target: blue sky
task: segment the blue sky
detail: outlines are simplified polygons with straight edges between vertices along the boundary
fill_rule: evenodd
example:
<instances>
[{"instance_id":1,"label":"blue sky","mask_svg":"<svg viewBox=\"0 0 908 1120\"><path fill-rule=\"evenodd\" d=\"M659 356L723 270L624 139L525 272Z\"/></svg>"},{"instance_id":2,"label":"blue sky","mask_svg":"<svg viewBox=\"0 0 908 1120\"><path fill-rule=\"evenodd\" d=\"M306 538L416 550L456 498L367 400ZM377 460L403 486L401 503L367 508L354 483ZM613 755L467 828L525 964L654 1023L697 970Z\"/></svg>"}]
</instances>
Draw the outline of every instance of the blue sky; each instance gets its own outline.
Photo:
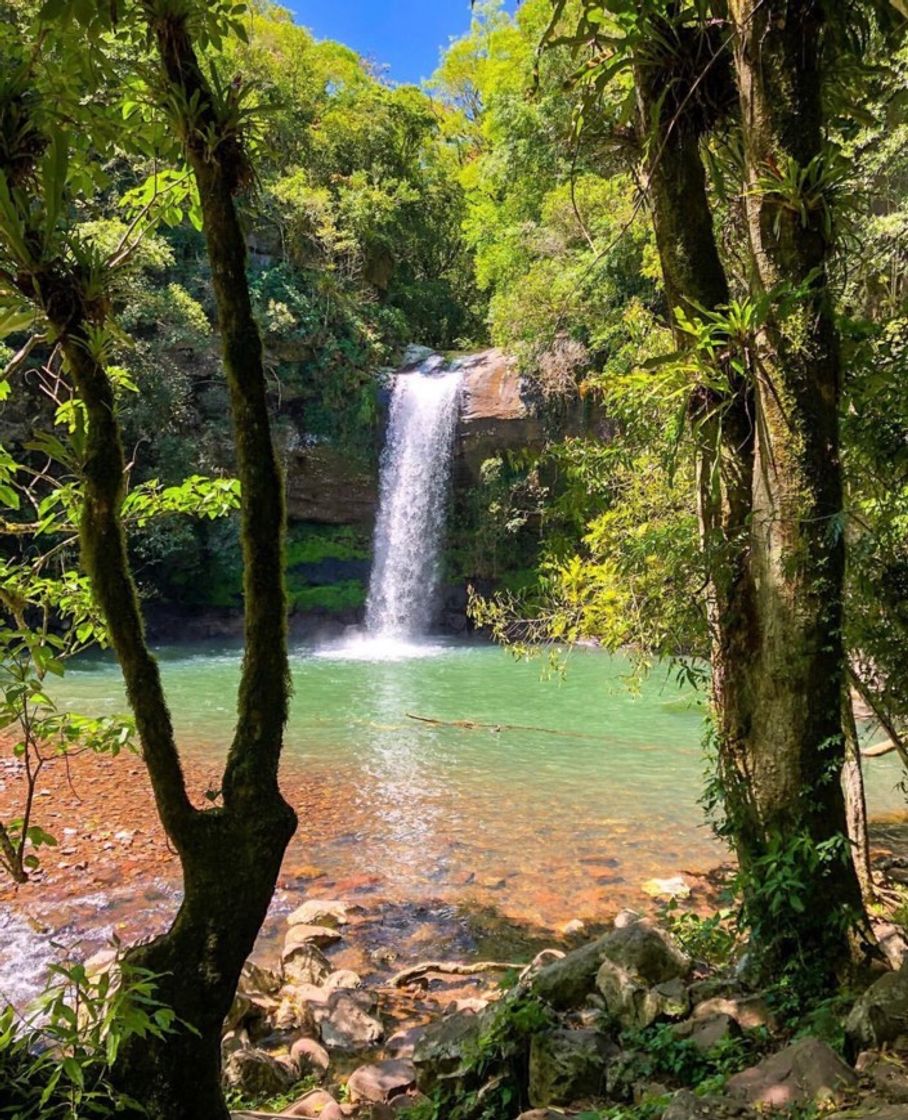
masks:
<instances>
[{"instance_id":1,"label":"blue sky","mask_svg":"<svg viewBox=\"0 0 908 1120\"><path fill-rule=\"evenodd\" d=\"M319 38L330 38L342 42L375 61L389 65L388 77L398 82L417 82L429 77L437 65L441 48L468 29L470 20L470 0L298 0L290 3L283 1L293 11L298 22L309 28Z\"/></svg>"}]
</instances>

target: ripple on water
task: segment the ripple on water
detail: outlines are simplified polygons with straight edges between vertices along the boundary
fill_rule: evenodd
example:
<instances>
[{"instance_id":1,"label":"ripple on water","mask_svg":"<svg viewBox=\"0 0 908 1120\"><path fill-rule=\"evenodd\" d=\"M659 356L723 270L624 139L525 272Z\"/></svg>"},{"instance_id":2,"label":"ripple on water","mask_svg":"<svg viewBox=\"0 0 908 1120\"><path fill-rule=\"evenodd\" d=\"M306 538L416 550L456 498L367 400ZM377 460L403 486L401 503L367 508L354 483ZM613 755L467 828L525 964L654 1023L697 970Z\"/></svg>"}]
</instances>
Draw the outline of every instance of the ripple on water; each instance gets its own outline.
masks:
<instances>
[{"instance_id":1,"label":"ripple on water","mask_svg":"<svg viewBox=\"0 0 908 1120\"><path fill-rule=\"evenodd\" d=\"M0 963L0 1007L10 1004L22 1012L44 987L49 965L59 958L59 953L50 934L41 933L24 917L7 908L0 910L0 942L3 946L3 954Z\"/></svg>"},{"instance_id":2,"label":"ripple on water","mask_svg":"<svg viewBox=\"0 0 908 1120\"><path fill-rule=\"evenodd\" d=\"M308 654L322 660L375 662L393 662L437 657L452 652L452 646L441 641L421 640L411 640L386 636L371 636L363 634L337 642L323 645Z\"/></svg>"}]
</instances>

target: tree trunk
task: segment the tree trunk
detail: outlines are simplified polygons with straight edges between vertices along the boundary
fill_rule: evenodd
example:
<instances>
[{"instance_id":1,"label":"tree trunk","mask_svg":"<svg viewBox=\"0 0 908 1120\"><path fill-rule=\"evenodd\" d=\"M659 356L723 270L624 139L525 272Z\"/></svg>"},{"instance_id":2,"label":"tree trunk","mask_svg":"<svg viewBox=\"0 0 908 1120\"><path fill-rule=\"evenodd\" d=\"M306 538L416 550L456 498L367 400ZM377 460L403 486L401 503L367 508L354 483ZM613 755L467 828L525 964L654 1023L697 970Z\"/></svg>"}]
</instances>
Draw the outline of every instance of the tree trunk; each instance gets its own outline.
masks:
<instances>
[{"instance_id":1,"label":"tree trunk","mask_svg":"<svg viewBox=\"0 0 908 1120\"><path fill-rule=\"evenodd\" d=\"M783 158L786 142L797 137L805 164L821 146L816 27L805 48L805 24L774 31L789 3L755 4L741 0L736 6L738 45L735 63L749 165L748 207L755 258L752 299L780 284L814 286L797 313L798 339L785 340L793 324L773 311L754 355L738 354L743 375L726 362L691 398L690 416L697 443L698 505L712 647L712 687L720 785L728 833L738 852L750 936L768 974L796 956L825 984L849 952L849 931L860 909L860 891L847 851L845 805L839 778L845 757L840 705L844 661L841 634L843 542L838 528L842 502L837 438L839 369L835 333L822 277L828 246L814 227L786 217L778 238L754 191L764 161ZM708 26L681 25L677 9L641 38L635 77L638 125L656 237L670 306L694 320L729 303L729 286L716 242L699 141L726 100L728 48ZM799 886L781 886L784 868L792 870ZM674 319L679 350L692 347Z\"/></svg>"},{"instance_id":2,"label":"tree trunk","mask_svg":"<svg viewBox=\"0 0 908 1120\"><path fill-rule=\"evenodd\" d=\"M746 211L753 263L753 296L767 296L768 310L758 336L755 369L756 423L750 555L756 590L756 615L748 683L753 715L747 736L727 759L725 774L745 874L752 876L751 920L766 931L779 964L797 952L825 972L842 964L849 956L849 934L861 909L860 889L846 843L847 823L840 779L844 758L841 704L845 670L842 628L844 558L842 473L839 452L840 369L838 343L825 273L830 247L823 203L802 183L793 199L785 178L787 167L802 171L824 157L819 57L820 5L812 0L733 0L731 7L736 31L735 64L741 107L746 169ZM800 883L796 890L773 886L783 860Z\"/></svg>"}]
</instances>

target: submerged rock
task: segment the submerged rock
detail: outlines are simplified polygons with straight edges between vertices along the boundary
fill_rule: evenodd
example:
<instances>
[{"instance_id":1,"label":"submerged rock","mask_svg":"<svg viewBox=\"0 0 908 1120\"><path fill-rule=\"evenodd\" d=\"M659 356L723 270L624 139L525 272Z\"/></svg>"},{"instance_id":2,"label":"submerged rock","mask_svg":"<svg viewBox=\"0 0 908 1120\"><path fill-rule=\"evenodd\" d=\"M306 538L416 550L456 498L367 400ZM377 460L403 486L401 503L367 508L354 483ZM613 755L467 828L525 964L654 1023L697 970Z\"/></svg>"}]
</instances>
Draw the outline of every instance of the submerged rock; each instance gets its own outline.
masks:
<instances>
[{"instance_id":1,"label":"submerged rock","mask_svg":"<svg viewBox=\"0 0 908 1120\"><path fill-rule=\"evenodd\" d=\"M348 921L348 907L346 903L336 900L330 900L312 899L307 901L288 915L287 922L289 926L303 925L329 927L334 927L346 925Z\"/></svg>"}]
</instances>

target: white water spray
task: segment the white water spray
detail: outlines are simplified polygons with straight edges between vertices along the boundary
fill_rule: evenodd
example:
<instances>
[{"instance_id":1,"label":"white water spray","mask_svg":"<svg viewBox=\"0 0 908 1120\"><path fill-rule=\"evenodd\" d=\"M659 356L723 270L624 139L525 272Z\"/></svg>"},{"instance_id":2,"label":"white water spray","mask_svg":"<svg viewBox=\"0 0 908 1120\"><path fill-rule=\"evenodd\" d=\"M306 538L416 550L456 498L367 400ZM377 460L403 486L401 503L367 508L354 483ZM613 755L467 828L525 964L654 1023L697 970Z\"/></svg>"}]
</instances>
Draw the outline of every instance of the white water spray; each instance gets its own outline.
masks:
<instances>
[{"instance_id":1,"label":"white water spray","mask_svg":"<svg viewBox=\"0 0 908 1120\"><path fill-rule=\"evenodd\" d=\"M443 371L443 359L434 355L412 373L398 375L394 384L386 444L381 463L380 501L375 534L375 553L366 611L366 627L371 636L386 639L412 639L427 634L433 621L440 576L440 555L444 532L453 448L463 373L459 370Z\"/></svg>"}]
</instances>

